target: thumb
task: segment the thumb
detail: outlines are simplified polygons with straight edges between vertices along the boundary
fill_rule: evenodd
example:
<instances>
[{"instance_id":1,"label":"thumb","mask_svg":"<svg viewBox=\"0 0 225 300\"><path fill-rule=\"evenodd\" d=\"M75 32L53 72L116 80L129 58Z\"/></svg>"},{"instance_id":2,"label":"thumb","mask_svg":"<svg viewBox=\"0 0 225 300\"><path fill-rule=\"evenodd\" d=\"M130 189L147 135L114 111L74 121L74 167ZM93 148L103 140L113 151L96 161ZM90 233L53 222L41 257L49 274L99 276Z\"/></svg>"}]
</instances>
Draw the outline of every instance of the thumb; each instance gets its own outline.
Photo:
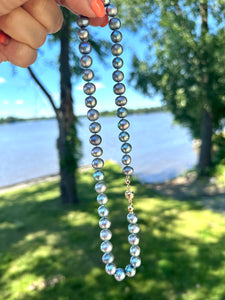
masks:
<instances>
[{"instance_id":1,"label":"thumb","mask_svg":"<svg viewBox=\"0 0 225 300\"><path fill-rule=\"evenodd\" d=\"M64 6L73 12L73 13L86 16L86 17L93 18L97 17L102 18L105 16L105 9L102 0L56 0L56 2L62 6Z\"/></svg>"},{"instance_id":2,"label":"thumb","mask_svg":"<svg viewBox=\"0 0 225 300\"><path fill-rule=\"evenodd\" d=\"M1 0L0 11L0 16L5 15L9 13L16 8L21 6L26 2L28 1L26 0Z\"/></svg>"}]
</instances>

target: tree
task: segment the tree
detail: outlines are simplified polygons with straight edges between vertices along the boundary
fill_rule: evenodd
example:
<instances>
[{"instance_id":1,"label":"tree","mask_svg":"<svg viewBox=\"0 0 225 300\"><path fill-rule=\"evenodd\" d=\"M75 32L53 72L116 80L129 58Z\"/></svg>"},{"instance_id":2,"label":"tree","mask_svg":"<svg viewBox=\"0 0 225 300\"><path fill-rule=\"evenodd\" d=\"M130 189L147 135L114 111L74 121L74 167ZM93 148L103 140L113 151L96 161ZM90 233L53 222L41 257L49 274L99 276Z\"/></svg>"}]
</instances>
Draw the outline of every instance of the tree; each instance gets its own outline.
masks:
<instances>
[{"instance_id":1,"label":"tree","mask_svg":"<svg viewBox=\"0 0 225 300\"><path fill-rule=\"evenodd\" d=\"M76 120L73 109L72 86L71 81L72 73L70 62L70 51L71 29L74 18L70 12L64 10L64 22L61 31L57 34L60 41L59 69L60 73L60 106L58 109L54 102L53 98L37 77L31 67L27 68L31 76L46 95L55 113L58 124L59 132L59 136L57 141L57 145L60 168L60 182L61 200L63 204L70 203L76 204L79 202L77 193L76 180L75 174L76 174L79 155L79 146L80 146L76 131Z\"/></svg>"},{"instance_id":2,"label":"tree","mask_svg":"<svg viewBox=\"0 0 225 300\"><path fill-rule=\"evenodd\" d=\"M131 82L146 95L152 95L152 90L160 92L170 111L174 114L175 120L189 127L194 137L201 139L201 145L198 166L199 175L205 175L211 165L212 157L212 135L222 127L222 120L225 115L225 67L225 13L225 6L224 1L218 0L176 0L172 1L166 0L139 1L137 18L132 17L134 13L135 4L125 0L121 6L128 26L137 31L140 25L144 25L147 31L145 39L150 45L146 47L148 51L143 60L136 54L133 59L133 70L131 74Z\"/></svg>"}]
</instances>

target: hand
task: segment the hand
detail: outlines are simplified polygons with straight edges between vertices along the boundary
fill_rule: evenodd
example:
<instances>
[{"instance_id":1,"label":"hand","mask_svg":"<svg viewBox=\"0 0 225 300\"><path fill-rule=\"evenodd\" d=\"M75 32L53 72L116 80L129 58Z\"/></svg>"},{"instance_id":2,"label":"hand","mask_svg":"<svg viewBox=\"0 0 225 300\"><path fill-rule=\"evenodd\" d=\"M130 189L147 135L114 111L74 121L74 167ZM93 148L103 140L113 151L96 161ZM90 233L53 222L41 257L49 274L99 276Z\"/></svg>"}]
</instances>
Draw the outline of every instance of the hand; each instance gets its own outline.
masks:
<instances>
[{"instance_id":1,"label":"hand","mask_svg":"<svg viewBox=\"0 0 225 300\"><path fill-rule=\"evenodd\" d=\"M104 6L101 0L1 0L0 9L0 63L3 61L9 61L13 64L22 67L27 67L35 61L37 56L37 50L45 41L48 33L53 33L57 31L62 27L63 17L57 3L66 7L76 14L80 14L85 15L90 18L90 24L94 26L105 26L108 22L108 18L105 14Z\"/></svg>"},{"instance_id":2,"label":"hand","mask_svg":"<svg viewBox=\"0 0 225 300\"><path fill-rule=\"evenodd\" d=\"M73 12L74 14L79 15L83 15L88 17L90 22L90 25L95 26L99 26L103 27L107 25L108 21L108 17L105 12L105 8L102 0L56 0L58 4L65 7Z\"/></svg>"},{"instance_id":3,"label":"hand","mask_svg":"<svg viewBox=\"0 0 225 300\"><path fill-rule=\"evenodd\" d=\"M40 47L45 41L48 33L53 33L59 30L62 26L63 18L61 11L57 4L54 0L1 0L0 9L0 28L4 33L1 32L0 37L1 44L0 45L0 61L9 61L13 64L22 67L26 67L33 63L36 59L37 53L36 49Z\"/></svg>"}]
</instances>

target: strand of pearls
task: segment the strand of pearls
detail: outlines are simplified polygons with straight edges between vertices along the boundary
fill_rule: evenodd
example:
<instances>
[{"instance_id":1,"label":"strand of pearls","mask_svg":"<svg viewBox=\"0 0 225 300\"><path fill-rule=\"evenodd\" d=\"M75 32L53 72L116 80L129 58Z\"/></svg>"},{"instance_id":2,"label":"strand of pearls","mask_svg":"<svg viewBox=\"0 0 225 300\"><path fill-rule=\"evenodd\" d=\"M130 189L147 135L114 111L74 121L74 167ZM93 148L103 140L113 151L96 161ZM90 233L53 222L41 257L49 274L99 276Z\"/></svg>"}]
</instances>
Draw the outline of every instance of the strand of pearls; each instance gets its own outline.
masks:
<instances>
[{"instance_id":1,"label":"strand of pearls","mask_svg":"<svg viewBox=\"0 0 225 300\"><path fill-rule=\"evenodd\" d=\"M116 83L112 89L117 96L115 102L118 107L117 111L117 115L120 119L117 125L121 131L119 135L119 139L122 143L121 150L123 153L122 162L124 165L123 172L126 176L125 182L127 187L125 194L129 204L128 211L127 220L129 224L128 229L129 232L128 241L130 245L130 263L124 268L117 268L114 262L114 256L112 253L113 246L110 240L112 237L112 233L110 230L111 222L108 217L109 213L109 209L106 205L108 201L108 197L105 193L107 187L105 182L103 181L105 176L102 170L104 163L102 157L103 151L100 146L102 139L99 133L101 130L101 125L97 121L99 117L99 112L95 108L97 101L93 95L97 87L90 81L94 78L94 74L90 67L92 64L92 59L89 55L92 49L89 39L89 33L86 27L90 24L87 17L81 16L77 16L77 23L80 28L78 34L81 41L79 46L79 50L82 55L80 63L84 69L82 79L87 82L83 85L83 90L86 95L85 103L88 108L87 117L91 122L89 128L91 133L90 142L94 147L91 152L93 158L92 165L95 170L93 176L96 181L95 189L98 194L97 201L99 204L98 213L100 217L99 226L101 228L100 235L102 242L100 248L103 253L102 260L105 265L106 273L114 276L117 281L122 281L126 276L131 277L135 276L137 267L141 266L141 260L139 256L140 252L138 232L141 230L137 223L138 219L134 211L133 202L134 194L131 190L130 185L130 177L133 173L134 169L130 166L131 158L130 153L132 149L131 145L128 141L130 137L126 130L130 127L129 121L125 119L128 113L127 109L124 107L127 103L127 98L123 95L126 89L124 84L120 82L124 79L124 73L120 70L123 65L123 60L119 56L123 53L123 48L120 43L122 39L122 34L119 30L121 26L120 20L117 16L117 7L109 2L111 0L104 0L107 15L110 17L109 26L112 31L111 35L111 39L113 43L111 50L114 57L112 64L115 69L112 76Z\"/></svg>"}]
</instances>

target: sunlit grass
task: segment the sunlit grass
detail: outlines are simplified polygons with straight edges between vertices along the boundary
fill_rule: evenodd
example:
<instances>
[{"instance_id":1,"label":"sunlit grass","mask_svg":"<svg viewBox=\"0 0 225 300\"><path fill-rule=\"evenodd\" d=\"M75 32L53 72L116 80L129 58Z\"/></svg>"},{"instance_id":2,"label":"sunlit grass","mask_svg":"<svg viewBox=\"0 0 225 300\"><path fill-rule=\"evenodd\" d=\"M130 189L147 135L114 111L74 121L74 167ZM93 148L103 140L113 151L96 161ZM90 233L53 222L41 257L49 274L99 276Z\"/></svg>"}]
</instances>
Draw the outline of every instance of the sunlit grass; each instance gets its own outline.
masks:
<instances>
[{"instance_id":1,"label":"sunlit grass","mask_svg":"<svg viewBox=\"0 0 225 300\"><path fill-rule=\"evenodd\" d=\"M136 196L134 200L141 227L142 266L137 270L137 276L119 283L105 273L101 259L97 209L96 195L93 188L95 183L91 171L79 174L79 185L80 204L76 207L69 206L64 207L60 204L58 182L45 183L8 193L0 196L0 299L15 300L112 300L128 299L139 300L225 300L225 220L223 215L207 210L200 206L198 201L180 201L166 197L161 197L137 182L133 183ZM109 207L111 211L114 251L116 263L120 266L124 266L129 263L129 246L127 242L126 201L123 195L125 190L124 179L120 174L120 167L109 162L105 168L106 179L108 187Z\"/></svg>"}]
</instances>

